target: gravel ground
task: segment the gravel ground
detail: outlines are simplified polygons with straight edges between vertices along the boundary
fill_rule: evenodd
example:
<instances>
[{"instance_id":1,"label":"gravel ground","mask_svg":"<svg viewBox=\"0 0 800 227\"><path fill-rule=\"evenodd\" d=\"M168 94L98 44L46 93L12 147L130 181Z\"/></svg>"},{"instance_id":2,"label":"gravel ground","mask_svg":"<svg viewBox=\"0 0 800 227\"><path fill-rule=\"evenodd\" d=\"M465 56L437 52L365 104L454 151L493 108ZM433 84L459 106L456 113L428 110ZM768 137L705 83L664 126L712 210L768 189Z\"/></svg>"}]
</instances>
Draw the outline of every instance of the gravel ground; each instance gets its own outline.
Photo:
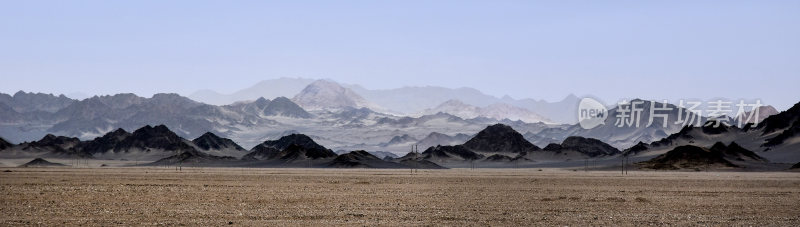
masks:
<instances>
[{"instance_id":1,"label":"gravel ground","mask_svg":"<svg viewBox=\"0 0 800 227\"><path fill-rule=\"evenodd\" d=\"M719 172L632 172L623 177L617 172L578 172L550 169L480 169L422 170L413 175L407 170L274 169L186 168L179 172L171 168L2 168L0 172L0 226L17 225L204 225L404 225L580 225L705 225L800 226L800 172L755 173Z\"/></svg>"}]
</instances>

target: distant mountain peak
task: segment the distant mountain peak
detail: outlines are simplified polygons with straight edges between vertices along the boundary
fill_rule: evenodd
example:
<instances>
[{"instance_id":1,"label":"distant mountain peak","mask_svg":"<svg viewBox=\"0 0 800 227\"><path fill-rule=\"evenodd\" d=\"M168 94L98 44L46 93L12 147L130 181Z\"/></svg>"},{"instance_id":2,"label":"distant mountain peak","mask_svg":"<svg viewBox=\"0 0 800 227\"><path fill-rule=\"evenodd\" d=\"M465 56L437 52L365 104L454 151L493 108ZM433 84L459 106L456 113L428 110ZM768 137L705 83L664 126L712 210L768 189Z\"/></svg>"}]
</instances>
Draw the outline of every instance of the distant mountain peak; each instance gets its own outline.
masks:
<instances>
[{"instance_id":1,"label":"distant mountain peak","mask_svg":"<svg viewBox=\"0 0 800 227\"><path fill-rule=\"evenodd\" d=\"M458 134L451 136L442 133L436 132L431 132L425 137L417 142L417 145L425 149L439 145L451 145L462 144L470 139L470 136L465 134Z\"/></svg>"},{"instance_id":2,"label":"distant mountain peak","mask_svg":"<svg viewBox=\"0 0 800 227\"><path fill-rule=\"evenodd\" d=\"M201 90L193 93L189 96L191 99L214 105L226 105L246 100L255 100L261 97L268 99L283 96L293 96L299 93L301 90L314 81L313 79L301 78L293 78L281 77L281 78L265 80L260 81L252 86L243 89L230 94L222 94L212 90Z\"/></svg>"},{"instance_id":3,"label":"distant mountain peak","mask_svg":"<svg viewBox=\"0 0 800 227\"><path fill-rule=\"evenodd\" d=\"M0 103L12 108L16 112L21 113L38 112L42 111L46 112L53 113L77 101L78 100L71 99L63 95L58 95L58 96L51 94L27 92L21 90L12 95L14 96L0 93Z\"/></svg>"},{"instance_id":4,"label":"distant mountain peak","mask_svg":"<svg viewBox=\"0 0 800 227\"><path fill-rule=\"evenodd\" d=\"M260 97L253 102L255 103L261 104L265 105L269 103L269 100L263 97Z\"/></svg>"},{"instance_id":5,"label":"distant mountain peak","mask_svg":"<svg viewBox=\"0 0 800 227\"><path fill-rule=\"evenodd\" d=\"M571 93L565 97L564 100L571 100L578 99L578 96L574 95L576 94Z\"/></svg>"},{"instance_id":6,"label":"distant mountain peak","mask_svg":"<svg viewBox=\"0 0 800 227\"><path fill-rule=\"evenodd\" d=\"M26 92L22 90L17 91L19 92L14 93L13 97L16 98L27 96L48 96L60 98L66 98L68 99L65 95L61 94L57 96L51 93L31 92Z\"/></svg>"},{"instance_id":7,"label":"distant mountain peak","mask_svg":"<svg viewBox=\"0 0 800 227\"><path fill-rule=\"evenodd\" d=\"M186 98L176 93L157 93L153 95L152 98L158 99L165 98Z\"/></svg>"},{"instance_id":8,"label":"distant mountain peak","mask_svg":"<svg viewBox=\"0 0 800 227\"><path fill-rule=\"evenodd\" d=\"M282 96L278 97L277 97L272 100L273 102L277 101L282 102L291 102L291 100L289 98Z\"/></svg>"},{"instance_id":9,"label":"distant mountain peak","mask_svg":"<svg viewBox=\"0 0 800 227\"><path fill-rule=\"evenodd\" d=\"M773 106L767 105L765 106L759 106L757 110L758 115L755 115L754 110L753 110L746 112L741 113L740 115L735 118L737 121L742 120L742 125L749 123L756 123L756 119L759 123L764 120L768 117L780 113ZM751 113L753 115L751 119L750 117Z\"/></svg>"},{"instance_id":10,"label":"distant mountain peak","mask_svg":"<svg viewBox=\"0 0 800 227\"><path fill-rule=\"evenodd\" d=\"M392 137L388 142L381 144L383 146L387 146L401 144L413 142L415 142L418 140L415 138L407 134L402 134L404 135L400 135Z\"/></svg>"},{"instance_id":11,"label":"distant mountain peak","mask_svg":"<svg viewBox=\"0 0 800 227\"><path fill-rule=\"evenodd\" d=\"M272 116L282 116L300 118L310 118L311 114L291 100L285 97L281 96L274 99L266 105L263 112L265 115Z\"/></svg>"},{"instance_id":12,"label":"distant mountain peak","mask_svg":"<svg viewBox=\"0 0 800 227\"><path fill-rule=\"evenodd\" d=\"M335 82L327 80L318 80L311 83L292 99L296 103L304 108L312 110L325 109L333 109L349 107L356 108L360 108L365 107L375 109L377 106L368 102L368 101L350 89L346 88Z\"/></svg>"},{"instance_id":13,"label":"distant mountain peak","mask_svg":"<svg viewBox=\"0 0 800 227\"><path fill-rule=\"evenodd\" d=\"M219 139L222 137L220 137L215 134L211 132L207 132L205 133L199 137L197 138L208 138L215 139Z\"/></svg>"}]
</instances>

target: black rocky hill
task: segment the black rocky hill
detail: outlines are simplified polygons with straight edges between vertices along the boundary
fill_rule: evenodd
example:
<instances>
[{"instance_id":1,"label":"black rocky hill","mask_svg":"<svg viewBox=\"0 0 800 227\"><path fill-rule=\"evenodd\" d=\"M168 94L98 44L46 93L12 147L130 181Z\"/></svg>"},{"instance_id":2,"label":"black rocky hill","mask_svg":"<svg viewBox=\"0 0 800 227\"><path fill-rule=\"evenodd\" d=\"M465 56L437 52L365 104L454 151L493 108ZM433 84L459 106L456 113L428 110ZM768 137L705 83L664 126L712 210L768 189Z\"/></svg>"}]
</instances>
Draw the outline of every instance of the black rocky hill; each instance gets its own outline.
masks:
<instances>
[{"instance_id":1,"label":"black rocky hill","mask_svg":"<svg viewBox=\"0 0 800 227\"><path fill-rule=\"evenodd\" d=\"M203 150L215 150L232 149L244 151L246 150L237 144L232 140L225 138L220 137L213 133L208 132L191 141L192 143Z\"/></svg>"},{"instance_id":2,"label":"black rocky hill","mask_svg":"<svg viewBox=\"0 0 800 227\"><path fill-rule=\"evenodd\" d=\"M419 155L424 159L433 160L450 159L455 158L463 160L478 160L484 158L484 155L474 152L462 145L448 146L442 146L438 145L440 146L431 147L427 149ZM411 155L411 153L408 154Z\"/></svg>"},{"instance_id":3,"label":"black rocky hill","mask_svg":"<svg viewBox=\"0 0 800 227\"><path fill-rule=\"evenodd\" d=\"M496 124L487 127L471 139L462 145L471 150L481 152L500 152L517 153L535 151L540 150L540 148L531 143L524 138L524 136L509 126L502 124Z\"/></svg>"},{"instance_id":4,"label":"black rocky hill","mask_svg":"<svg viewBox=\"0 0 800 227\"><path fill-rule=\"evenodd\" d=\"M37 158L22 165L19 166L22 167L48 167L67 166L65 165L60 163L56 163L50 162L44 159L40 158Z\"/></svg>"},{"instance_id":5,"label":"black rocky hill","mask_svg":"<svg viewBox=\"0 0 800 227\"><path fill-rule=\"evenodd\" d=\"M0 150L4 150L10 148L14 146L15 145L5 140L4 138L0 137Z\"/></svg>"},{"instance_id":6,"label":"black rocky hill","mask_svg":"<svg viewBox=\"0 0 800 227\"><path fill-rule=\"evenodd\" d=\"M664 169L668 170L687 169L704 169L727 168L737 168L744 167L736 164L764 162L768 161L753 152L743 148L734 142L726 146L722 143L716 143L710 148L706 148L690 145L679 146L659 156L648 161L637 163L640 167L648 169Z\"/></svg>"},{"instance_id":7,"label":"black rocky hill","mask_svg":"<svg viewBox=\"0 0 800 227\"><path fill-rule=\"evenodd\" d=\"M190 150L194 148L185 142L185 140L173 132L164 125L160 125L153 127L148 125L136 130L116 145L114 149L116 151L126 151L136 149L144 150L151 149L162 149L168 151L173 151Z\"/></svg>"},{"instance_id":8,"label":"black rocky hill","mask_svg":"<svg viewBox=\"0 0 800 227\"><path fill-rule=\"evenodd\" d=\"M356 151L352 151L348 153L340 155L328 164L329 167L344 168L408 168L407 166L398 163L386 161L379 158L373 155L368 152L361 150Z\"/></svg>"},{"instance_id":9,"label":"black rocky hill","mask_svg":"<svg viewBox=\"0 0 800 227\"><path fill-rule=\"evenodd\" d=\"M252 148L250 153L247 154L241 159L246 160L266 160L279 159L286 160L300 158L308 158L312 159L327 158L332 158L338 156L334 152L318 144L306 135L300 134L291 134L280 138L277 140L272 140L266 141Z\"/></svg>"},{"instance_id":10,"label":"black rocky hill","mask_svg":"<svg viewBox=\"0 0 800 227\"><path fill-rule=\"evenodd\" d=\"M575 151L583 154L590 157L607 156L611 156L616 155L622 152L612 146L601 141L596 139L591 138L587 138L576 136L572 136L567 138L560 144L552 143L546 146L543 150L556 152Z\"/></svg>"}]
</instances>

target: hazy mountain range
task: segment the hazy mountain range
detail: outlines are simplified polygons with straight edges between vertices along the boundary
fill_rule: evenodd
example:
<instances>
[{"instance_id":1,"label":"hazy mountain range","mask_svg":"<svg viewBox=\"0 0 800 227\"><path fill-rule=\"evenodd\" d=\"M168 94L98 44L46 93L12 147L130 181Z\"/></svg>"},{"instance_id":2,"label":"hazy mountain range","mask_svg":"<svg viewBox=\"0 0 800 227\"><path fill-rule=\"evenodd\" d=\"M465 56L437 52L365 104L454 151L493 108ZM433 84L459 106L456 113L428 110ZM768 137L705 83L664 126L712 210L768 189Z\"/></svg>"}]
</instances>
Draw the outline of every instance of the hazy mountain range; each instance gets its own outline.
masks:
<instances>
[{"instance_id":1,"label":"hazy mountain range","mask_svg":"<svg viewBox=\"0 0 800 227\"><path fill-rule=\"evenodd\" d=\"M49 134L39 140L17 144L5 143L0 152L0 159L17 158L91 159L108 160L134 160L145 165L225 166L230 167L298 167L375 168L441 168L441 166L456 167L475 162L485 163L485 166L529 165L545 161L559 161L581 157L612 157L620 154L619 150L597 140L575 137L571 137L559 145L551 144L542 149L526 140L521 134L508 125L495 124L486 127L461 145L440 145L429 147L423 153L411 152L402 157L380 152L369 152L361 150L336 153L320 144L310 137L302 134L289 134L274 140L266 140L246 150L232 140L207 132L191 141L181 137L164 125L152 126L148 125L130 132L123 129L117 129L90 140L83 140L73 137L57 136ZM46 162L40 160L30 165Z\"/></svg>"},{"instance_id":2,"label":"hazy mountain range","mask_svg":"<svg viewBox=\"0 0 800 227\"><path fill-rule=\"evenodd\" d=\"M294 101L308 109L313 109L346 104L351 107L357 108L366 107L376 111L402 115L419 115L425 111L451 100L457 100L466 104L479 107L487 107L491 105L504 104L529 111L555 123L573 123L577 122L575 111L579 100L576 96L570 95L558 102L549 102L541 100L527 99L514 99L507 96L499 98L485 94L474 88L448 88L432 86L418 87L405 87L393 89L367 89L359 85L349 84L340 84L327 80L317 80L298 78L281 78L262 81L251 87L229 94L222 94L209 90L198 91L188 96L194 100L215 105L224 105L240 101L254 100L263 97L269 99L277 97L293 97ZM335 94L344 97L324 97L332 94L319 93L323 91L330 91L334 89L343 89ZM315 89L326 85L327 89ZM497 115L500 119L503 119L503 115ZM318 83L313 86L308 87L313 83ZM527 120L536 120L535 117ZM325 101L335 101L330 103Z\"/></svg>"},{"instance_id":3,"label":"hazy mountain range","mask_svg":"<svg viewBox=\"0 0 800 227\"><path fill-rule=\"evenodd\" d=\"M49 134L37 141L13 144L0 148L0 159L36 157L21 167L40 167L64 165L47 161L42 158L69 159L135 160L134 165L163 165L241 167L323 167L346 168L409 168L409 162L393 162L384 160L366 151L355 151L339 155L317 143L308 136L300 134L290 134L275 140L266 140L247 151L230 139L219 137L209 132L191 141L179 136L163 125L153 126L148 125L129 133L121 128L91 140L83 141L73 137L55 136ZM431 162L424 165L414 165L415 168L443 168Z\"/></svg>"},{"instance_id":4,"label":"hazy mountain range","mask_svg":"<svg viewBox=\"0 0 800 227\"><path fill-rule=\"evenodd\" d=\"M165 125L183 138L196 138L208 132L231 139L245 147L253 146L269 139L277 139L287 135L301 133L309 136L319 143L334 150L358 150L394 152L399 155L407 153L413 144L424 149L438 145L444 146L461 144L487 126L500 123L513 127L527 140L539 147L544 147L552 143L560 144L570 137L594 138L618 149L626 149L640 142L650 143L681 131L682 125L672 123L680 115L685 116L689 113L670 104L673 110L662 114L668 116L666 127L662 126L663 119L656 118L651 126L645 127L651 106L663 106L661 103L643 100L633 100L644 104L639 127L619 127L615 126L617 107L611 108L604 124L592 129L583 129L577 124L558 124L535 122L547 119L533 111L502 102L480 107L457 100L447 100L416 115L396 115L348 88L332 81L318 80L309 83L290 98L281 96L269 99L262 97L219 106L198 102L176 94L157 94L149 98L128 94L96 96L81 100L47 94L19 92L13 95L0 94L0 136L13 144L39 139L48 134L78 138L84 140L100 137L119 128L130 131L149 125ZM526 101L507 99L521 104ZM699 122L704 122L705 118L700 117ZM298 81L292 78L285 81Z\"/></svg>"},{"instance_id":5,"label":"hazy mountain range","mask_svg":"<svg viewBox=\"0 0 800 227\"><path fill-rule=\"evenodd\" d=\"M575 167L581 165L582 161L591 159L595 162L613 163L625 156L644 161L637 164L642 168L665 169L733 169L781 170L800 160L800 102L790 109L768 117L760 124L748 124L743 128L723 125L713 126L714 121L708 121L700 126L684 125L679 131L652 142L640 142L622 151L598 139L572 135L567 137L561 143L551 143L543 148L532 143L513 127L505 124L493 124L484 128L461 144L429 146L422 152L409 152L398 158L380 151L370 152L359 150L338 153L316 142L311 136L291 132L276 139L268 139L246 150L232 140L207 132L192 140L185 139L164 125L153 126L147 125L130 132L119 128L90 140L48 134L36 141L15 144L0 138L0 159L39 158L121 160L132 160L143 161L145 165L172 165L250 167L323 167L346 168L423 168L466 167L478 165L482 167L545 166L552 164ZM412 135L404 134L378 146L407 145L420 141ZM263 100L240 105L268 106L276 101L285 107L287 98L277 98L273 101ZM452 136L431 132L425 139L455 140L463 134ZM37 159L24 165L51 164ZM451 115L438 114L433 119L444 117L460 119ZM139 105L146 106L154 100L144 99ZM599 133L608 132L608 128L598 127ZM412 123L414 118L411 122L395 119L396 123ZM515 122L521 128L533 126ZM176 99L158 96L150 99ZM256 108L240 108L258 112ZM637 129L636 133L651 133ZM685 113L683 109L677 108L678 113ZM631 102L648 102L640 99ZM620 111L619 106L610 112ZM116 107L124 108L132 103ZM292 119L308 119L295 117L288 117ZM282 115L278 118L288 118Z\"/></svg>"},{"instance_id":6,"label":"hazy mountain range","mask_svg":"<svg viewBox=\"0 0 800 227\"><path fill-rule=\"evenodd\" d=\"M479 107L467 104L464 103L458 100L449 100L431 109L426 109L422 114L448 113L463 118L468 119L482 117L486 118L499 119L519 120L526 122L536 122L553 123L552 121L540 115L529 110L504 103L497 103L484 107Z\"/></svg>"},{"instance_id":7,"label":"hazy mountain range","mask_svg":"<svg viewBox=\"0 0 800 227\"><path fill-rule=\"evenodd\" d=\"M250 87L228 94L222 94L212 90L202 90L194 92L188 96L190 99L214 105L225 105L242 101L252 101L264 97L262 98L272 99L278 97L292 97L316 80L312 79L294 78L279 78L277 79L264 80Z\"/></svg>"},{"instance_id":8,"label":"hazy mountain range","mask_svg":"<svg viewBox=\"0 0 800 227\"><path fill-rule=\"evenodd\" d=\"M293 101L304 108L310 110L341 109L352 108L357 109L364 108L368 108L372 110L380 111L383 108L371 103L351 90L344 87L334 82L326 80L317 80L306 86L301 92L294 96Z\"/></svg>"},{"instance_id":9,"label":"hazy mountain range","mask_svg":"<svg viewBox=\"0 0 800 227\"><path fill-rule=\"evenodd\" d=\"M713 125L694 127L684 127L678 132L652 142L642 142L628 148L625 152L635 156L648 157L664 154L681 146L689 145L709 149L717 143L721 143L728 146L733 143L746 149L755 152L759 155L773 162L784 163L793 163L800 162L800 102L789 109L774 115L769 116L757 125L749 124L742 128L731 126L712 127Z\"/></svg>"},{"instance_id":10,"label":"hazy mountain range","mask_svg":"<svg viewBox=\"0 0 800 227\"><path fill-rule=\"evenodd\" d=\"M559 101L555 102L549 102L542 100L537 100L528 98L524 99L514 99L508 96L499 98L485 94L478 90L473 88L457 88L455 89L431 86L419 87L405 87L393 89L372 90L364 88L358 85L344 85L374 103L397 113L410 114L417 114L445 103L452 100L456 100L465 104L481 108L488 107L492 105L504 104L526 110L541 116L545 119L555 123L567 123L569 124L577 122L576 113L579 98L571 94Z\"/></svg>"}]
</instances>

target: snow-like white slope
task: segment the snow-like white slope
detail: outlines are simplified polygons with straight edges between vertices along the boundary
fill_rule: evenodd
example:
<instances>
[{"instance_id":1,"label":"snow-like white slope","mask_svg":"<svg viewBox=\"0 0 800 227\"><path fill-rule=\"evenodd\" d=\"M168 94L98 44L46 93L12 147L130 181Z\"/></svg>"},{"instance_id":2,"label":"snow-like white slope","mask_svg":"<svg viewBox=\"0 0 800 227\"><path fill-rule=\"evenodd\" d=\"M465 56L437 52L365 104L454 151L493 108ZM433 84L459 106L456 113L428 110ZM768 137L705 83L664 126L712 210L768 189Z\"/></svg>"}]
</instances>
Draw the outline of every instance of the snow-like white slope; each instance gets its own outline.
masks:
<instances>
[{"instance_id":1,"label":"snow-like white slope","mask_svg":"<svg viewBox=\"0 0 800 227\"><path fill-rule=\"evenodd\" d=\"M517 107L503 103L496 103L483 107L479 107L467 104L458 100L449 100L434 108L425 110L423 113L425 114L446 113L466 119L481 117L496 119L508 119L514 121L519 120L530 123L541 122L550 123L551 121L544 117L527 109Z\"/></svg>"}]
</instances>

